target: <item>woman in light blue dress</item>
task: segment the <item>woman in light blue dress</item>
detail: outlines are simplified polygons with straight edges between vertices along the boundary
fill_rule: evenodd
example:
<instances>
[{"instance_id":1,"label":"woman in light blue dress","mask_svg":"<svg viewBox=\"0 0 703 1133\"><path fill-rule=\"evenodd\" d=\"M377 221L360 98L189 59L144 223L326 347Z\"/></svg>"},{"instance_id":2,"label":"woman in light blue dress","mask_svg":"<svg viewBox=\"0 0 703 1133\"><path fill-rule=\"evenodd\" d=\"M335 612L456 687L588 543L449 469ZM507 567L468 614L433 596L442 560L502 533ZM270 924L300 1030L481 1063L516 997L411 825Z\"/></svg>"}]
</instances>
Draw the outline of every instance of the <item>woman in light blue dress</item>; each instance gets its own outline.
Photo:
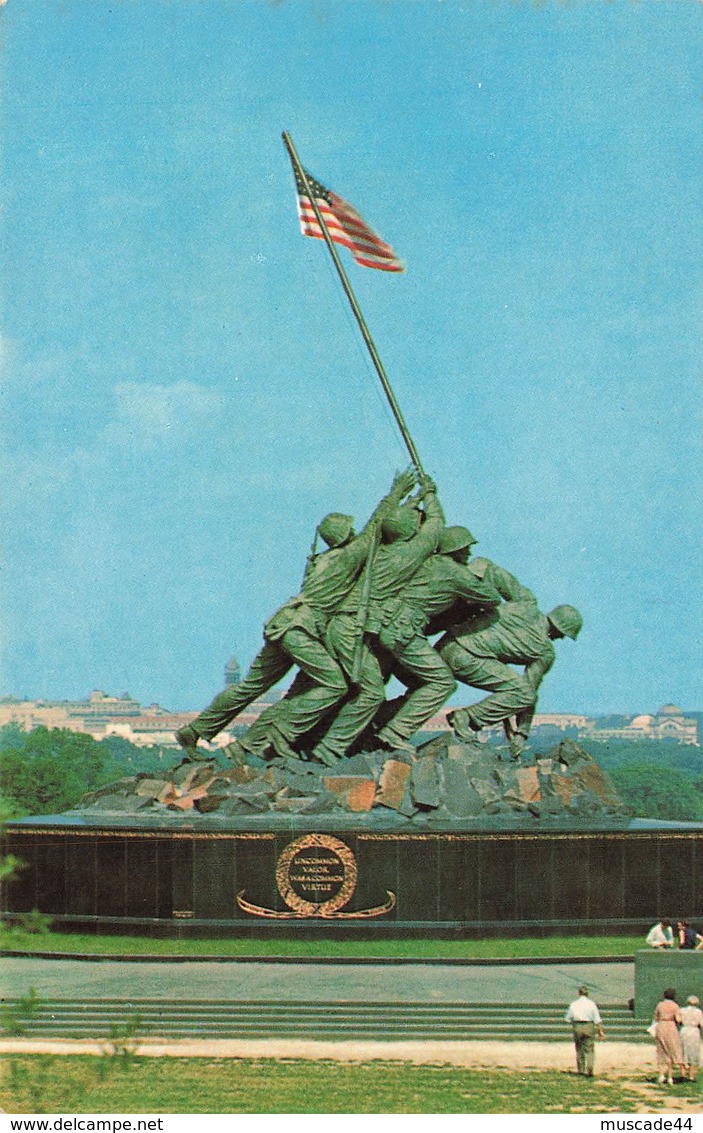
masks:
<instances>
[{"instance_id":1,"label":"woman in light blue dress","mask_svg":"<svg viewBox=\"0 0 703 1133\"><path fill-rule=\"evenodd\" d=\"M680 1011L681 1028L679 1034L683 1051L684 1077L688 1076L689 1080L694 1082L696 1075L696 1070L701 1061L701 1028L703 1024L703 1012L699 1006L698 996L692 995L687 998L686 1006L682 1007Z\"/></svg>"}]
</instances>

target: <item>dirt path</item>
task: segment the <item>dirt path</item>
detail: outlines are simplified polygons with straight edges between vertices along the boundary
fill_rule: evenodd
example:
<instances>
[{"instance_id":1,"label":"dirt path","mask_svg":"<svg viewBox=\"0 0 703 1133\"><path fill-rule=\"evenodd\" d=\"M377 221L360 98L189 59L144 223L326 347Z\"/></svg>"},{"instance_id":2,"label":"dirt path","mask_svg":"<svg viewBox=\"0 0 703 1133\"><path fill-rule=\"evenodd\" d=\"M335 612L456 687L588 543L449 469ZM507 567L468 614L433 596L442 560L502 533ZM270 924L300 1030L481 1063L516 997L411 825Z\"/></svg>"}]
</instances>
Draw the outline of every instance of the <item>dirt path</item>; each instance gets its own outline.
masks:
<instances>
[{"instance_id":1,"label":"dirt path","mask_svg":"<svg viewBox=\"0 0 703 1133\"><path fill-rule=\"evenodd\" d=\"M162 1041L151 1039L138 1043L138 1054L145 1056L161 1057L254 1058L329 1060L344 1062L366 1062L372 1060L405 1061L417 1064L441 1064L461 1067L570 1070L574 1069L574 1050L572 1042L554 1043L479 1041L409 1041L381 1042L365 1041L331 1042L300 1040L190 1040ZM648 1045L605 1041L597 1045L596 1064L600 1072L618 1076L652 1072L654 1064L653 1048ZM88 1040L48 1040L16 1039L0 1041L0 1053L101 1054L105 1048L105 1043Z\"/></svg>"}]
</instances>

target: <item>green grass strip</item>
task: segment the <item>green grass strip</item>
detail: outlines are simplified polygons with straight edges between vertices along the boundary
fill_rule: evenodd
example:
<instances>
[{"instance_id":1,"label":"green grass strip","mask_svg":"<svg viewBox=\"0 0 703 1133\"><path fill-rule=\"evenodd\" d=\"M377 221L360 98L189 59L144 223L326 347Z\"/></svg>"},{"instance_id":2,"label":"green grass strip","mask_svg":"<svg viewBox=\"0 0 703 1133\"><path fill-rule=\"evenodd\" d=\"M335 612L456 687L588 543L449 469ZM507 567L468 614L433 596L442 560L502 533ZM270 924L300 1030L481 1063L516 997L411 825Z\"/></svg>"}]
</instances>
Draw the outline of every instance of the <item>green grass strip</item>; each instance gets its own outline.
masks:
<instances>
[{"instance_id":1,"label":"green grass strip","mask_svg":"<svg viewBox=\"0 0 703 1133\"><path fill-rule=\"evenodd\" d=\"M695 1113L701 1098L701 1083L680 1083L669 1089L656 1086L653 1073L624 1077L606 1076L586 1080L570 1072L478 1069L393 1062L339 1063L321 1060L217 1059L159 1058L158 1065L149 1057L10 1055L0 1060L0 1103L7 1113L94 1113L98 1114L181 1113L538 1113L615 1113L668 1111L674 1097L677 1109Z\"/></svg>"},{"instance_id":2,"label":"green grass strip","mask_svg":"<svg viewBox=\"0 0 703 1133\"><path fill-rule=\"evenodd\" d=\"M149 937L68 933L30 933L20 929L3 928L0 932L0 950L25 952L67 952L83 954L183 957L220 956L235 957L312 957L338 959L368 958L409 959L498 959L630 956L645 944L640 936L564 936L469 940L444 939L362 940L290 939L157 939Z\"/></svg>"}]
</instances>

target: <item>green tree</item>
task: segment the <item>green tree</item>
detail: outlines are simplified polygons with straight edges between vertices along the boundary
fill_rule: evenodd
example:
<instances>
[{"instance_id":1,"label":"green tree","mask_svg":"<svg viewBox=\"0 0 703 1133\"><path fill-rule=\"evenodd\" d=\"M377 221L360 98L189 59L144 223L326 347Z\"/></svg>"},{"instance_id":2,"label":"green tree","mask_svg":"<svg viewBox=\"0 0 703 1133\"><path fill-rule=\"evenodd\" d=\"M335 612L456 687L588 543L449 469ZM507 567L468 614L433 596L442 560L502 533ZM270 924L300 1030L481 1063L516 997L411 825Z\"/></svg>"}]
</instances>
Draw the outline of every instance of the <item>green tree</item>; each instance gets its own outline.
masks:
<instances>
[{"instance_id":1,"label":"green tree","mask_svg":"<svg viewBox=\"0 0 703 1133\"><path fill-rule=\"evenodd\" d=\"M145 747L137 746L122 736L112 734L99 741L100 750L106 754L118 775L134 774L139 771L167 771L182 759L182 750L157 745Z\"/></svg>"},{"instance_id":2,"label":"green tree","mask_svg":"<svg viewBox=\"0 0 703 1133\"><path fill-rule=\"evenodd\" d=\"M703 753L699 746L681 744L669 739L659 740L643 739L638 740L620 739L597 740L590 738L578 742L602 766L608 769L624 765L642 765L651 763L699 775L703 770Z\"/></svg>"},{"instance_id":3,"label":"green tree","mask_svg":"<svg viewBox=\"0 0 703 1133\"><path fill-rule=\"evenodd\" d=\"M0 729L0 793L15 814L39 814L56 813L75 805L84 793L114 777L114 769L96 741L90 736L58 729L37 728L26 734L12 724Z\"/></svg>"},{"instance_id":4,"label":"green tree","mask_svg":"<svg viewBox=\"0 0 703 1133\"><path fill-rule=\"evenodd\" d=\"M703 794L691 776L677 770L648 763L641 763L610 768L609 772L623 801L633 809L637 817L683 821L696 821L703 818Z\"/></svg>"},{"instance_id":5,"label":"green tree","mask_svg":"<svg viewBox=\"0 0 703 1133\"><path fill-rule=\"evenodd\" d=\"M15 722L0 728L0 809L5 818L58 813L77 805L84 794L106 783L142 771L166 771L181 759L181 752L161 747L139 748L120 736L111 736L97 742L92 736L63 729L49 729L42 726L25 733Z\"/></svg>"}]
</instances>

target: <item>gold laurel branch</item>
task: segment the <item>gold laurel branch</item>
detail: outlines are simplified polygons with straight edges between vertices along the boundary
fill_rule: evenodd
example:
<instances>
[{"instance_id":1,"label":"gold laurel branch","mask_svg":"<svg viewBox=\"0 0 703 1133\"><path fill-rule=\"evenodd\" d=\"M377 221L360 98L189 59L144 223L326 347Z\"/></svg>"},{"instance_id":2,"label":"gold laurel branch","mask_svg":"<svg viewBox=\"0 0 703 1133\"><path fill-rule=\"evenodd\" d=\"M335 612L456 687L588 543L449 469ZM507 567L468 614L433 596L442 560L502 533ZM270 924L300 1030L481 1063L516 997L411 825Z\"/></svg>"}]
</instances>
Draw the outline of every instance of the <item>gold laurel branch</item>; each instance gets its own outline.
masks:
<instances>
[{"instance_id":1,"label":"gold laurel branch","mask_svg":"<svg viewBox=\"0 0 703 1133\"><path fill-rule=\"evenodd\" d=\"M323 913L319 915L323 919L337 919L366 918L379 916L391 911L396 905L396 895L390 891L386 891L387 893L388 901L383 905L364 910L360 910L356 912L347 912Z\"/></svg>"},{"instance_id":2,"label":"gold laurel branch","mask_svg":"<svg viewBox=\"0 0 703 1133\"><path fill-rule=\"evenodd\" d=\"M280 912L253 904L244 898L244 889L237 894L237 905L244 911L256 916L272 919L347 919L376 917L391 911L396 906L396 895L390 891L386 891L388 899L384 904L373 908L351 912L310 913L302 912Z\"/></svg>"},{"instance_id":3,"label":"gold laurel branch","mask_svg":"<svg viewBox=\"0 0 703 1133\"><path fill-rule=\"evenodd\" d=\"M307 914L296 912L281 912L256 905L245 900L243 895L245 891L243 890L238 893L236 898L238 907L244 911L256 916L274 919L300 919Z\"/></svg>"}]
</instances>

